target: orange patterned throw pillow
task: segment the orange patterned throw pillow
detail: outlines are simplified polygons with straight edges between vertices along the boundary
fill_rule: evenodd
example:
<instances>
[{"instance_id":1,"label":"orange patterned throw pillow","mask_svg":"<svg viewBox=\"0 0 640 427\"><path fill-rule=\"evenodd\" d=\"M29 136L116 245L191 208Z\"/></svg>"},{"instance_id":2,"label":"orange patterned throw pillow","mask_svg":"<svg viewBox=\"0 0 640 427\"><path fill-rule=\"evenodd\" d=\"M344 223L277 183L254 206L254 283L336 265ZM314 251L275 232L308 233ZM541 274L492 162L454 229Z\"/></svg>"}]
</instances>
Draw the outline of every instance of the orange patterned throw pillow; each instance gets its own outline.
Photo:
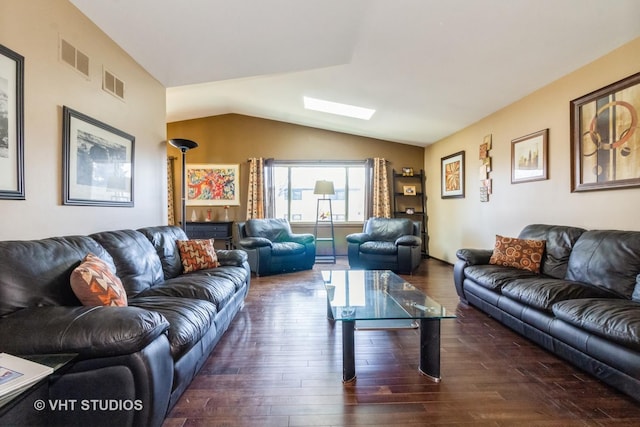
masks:
<instances>
[{"instance_id":1,"label":"orange patterned throw pillow","mask_svg":"<svg viewBox=\"0 0 640 427\"><path fill-rule=\"evenodd\" d=\"M88 253L79 266L73 270L70 278L70 282L73 292L84 306L128 306L126 291L120 279L115 275L104 261L92 253Z\"/></svg>"},{"instance_id":2,"label":"orange patterned throw pillow","mask_svg":"<svg viewBox=\"0 0 640 427\"><path fill-rule=\"evenodd\" d=\"M215 239L194 239L184 241L178 240L177 242L181 258L184 273L190 272L203 269L215 268L219 266L219 264L213 244Z\"/></svg>"},{"instance_id":3,"label":"orange patterned throw pillow","mask_svg":"<svg viewBox=\"0 0 640 427\"><path fill-rule=\"evenodd\" d=\"M513 238L496 235L495 247L489 263L502 266L506 266L524 270L528 270L536 273L540 272L543 253L545 249L546 241L542 240L532 240Z\"/></svg>"}]
</instances>

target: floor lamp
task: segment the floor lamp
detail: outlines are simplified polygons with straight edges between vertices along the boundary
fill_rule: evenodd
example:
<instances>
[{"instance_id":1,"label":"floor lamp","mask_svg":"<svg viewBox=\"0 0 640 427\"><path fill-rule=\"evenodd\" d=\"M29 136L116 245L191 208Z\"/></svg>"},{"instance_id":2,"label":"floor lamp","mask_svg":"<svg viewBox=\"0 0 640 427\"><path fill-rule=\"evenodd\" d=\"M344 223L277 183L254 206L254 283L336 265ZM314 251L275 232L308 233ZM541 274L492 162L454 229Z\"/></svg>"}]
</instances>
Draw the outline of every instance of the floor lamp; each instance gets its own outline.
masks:
<instances>
[{"instance_id":1,"label":"floor lamp","mask_svg":"<svg viewBox=\"0 0 640 427\"><path fill-rule=\"evenodd\" d=\"M186 233L186 151L198 147L197 143L191 140L185 139L176 138L174 139L170 139L169 143L180 150L182 154L182 177L181 200L181 224L183 229Z\"/></svg>"},{"instance_id":2,"label":"floor lamp","mask_svg":"<svg viewBox=\"0 0 640 427\"><path fill-rule=\"evenodd\" d=\"M333 181L319 180L315 182L314 193L316 195L322 195L322 198L317 199L316 221L315 223L314 232L316 243L321 242L331 242L331 255L320 255L316 256L316 262L336 262L336 253L335 246L333 217L331 199L326 196L335 194ZM319 237L318 232L318 227L320 221L328 221L330 228L330 236L323 237ZM321 213L321 202L328 202L329 206L328 216L325 217L324 213Z\"/></svg>"}]
</instances>

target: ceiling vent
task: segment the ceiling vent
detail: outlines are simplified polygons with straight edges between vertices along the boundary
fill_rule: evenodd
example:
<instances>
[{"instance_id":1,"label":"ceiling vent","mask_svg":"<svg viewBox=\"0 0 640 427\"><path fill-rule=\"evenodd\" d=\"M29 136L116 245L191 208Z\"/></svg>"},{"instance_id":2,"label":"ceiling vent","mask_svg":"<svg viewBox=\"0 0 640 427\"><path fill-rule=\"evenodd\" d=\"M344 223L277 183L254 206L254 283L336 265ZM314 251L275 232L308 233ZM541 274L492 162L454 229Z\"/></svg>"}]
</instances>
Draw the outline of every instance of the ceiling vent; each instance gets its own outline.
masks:
<instances>
[{"instance_id":1,"label":"ceiling vent","mask_svg":"<svg viewBox=\"0 0 640 427\"><path fill-rule=\"evenodd\" d=\"M65 40L61 38L60 41L60 57L61 61L66 63L75 69L82 74L87 78L89 78L89 65L90 61L89 57L80 51L71 44Z\"/></svg>"},{"instance_id":2,"label":"ceiling vent","mask_svg":"<svg viewBox=\"0 0 640 427\"><path fill-rule=\"evenodd\" d=\"M124 82L108 70L104 69L103 72L103 90L113 95L122 100L124 100Z\"/></svg>"}]
</instances>

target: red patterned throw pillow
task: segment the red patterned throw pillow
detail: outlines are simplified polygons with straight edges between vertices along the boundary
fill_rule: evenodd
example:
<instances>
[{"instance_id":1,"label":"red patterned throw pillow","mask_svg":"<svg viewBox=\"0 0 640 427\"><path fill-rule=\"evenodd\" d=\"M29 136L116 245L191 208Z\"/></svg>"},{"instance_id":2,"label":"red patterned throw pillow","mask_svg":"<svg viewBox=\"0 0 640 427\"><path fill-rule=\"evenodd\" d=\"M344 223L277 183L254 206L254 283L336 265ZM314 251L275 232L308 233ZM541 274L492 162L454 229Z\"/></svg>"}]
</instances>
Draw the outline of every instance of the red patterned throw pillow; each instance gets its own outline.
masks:
<instances>
[{"instance_id":1,"label":"red patterned throw pillow","mask_svg":"<svg viewBox=\"0 0 640 427\"><path fill-rule=\"evenodd\" d=\"M543 253L545 249L546 241L542 240L532 240L507 237L496 235L495 247L489 263L502 266L506 266L524 270L528 270L536 273L540 272Z\"/></svg>"},{"instance_id":2,"label":"red patterned throw pillow","mask_svg":"<svg viewBox=\"0 0 640 427\"><path fill-rule=\"evenodd\" d=\"M113 273L105 262L90 252L85 257L79 266L74 269L70 278L70 283L74 293L84 306L127 306L127 295L121 280Z\"/></svg>"},{"instance_id":3,"label":"red patterned throw pillow","mask_svg":"<svg viewBox=\"0 0 640 427\"><path fill-rule=\"evenodd\" d=\"M213 244L215 239L193 239L184 241L178 240L177 242L181 258L184 273L190 272L203 269L215 268L219 266L219 264Z\"/></svg>"}]
</instances>

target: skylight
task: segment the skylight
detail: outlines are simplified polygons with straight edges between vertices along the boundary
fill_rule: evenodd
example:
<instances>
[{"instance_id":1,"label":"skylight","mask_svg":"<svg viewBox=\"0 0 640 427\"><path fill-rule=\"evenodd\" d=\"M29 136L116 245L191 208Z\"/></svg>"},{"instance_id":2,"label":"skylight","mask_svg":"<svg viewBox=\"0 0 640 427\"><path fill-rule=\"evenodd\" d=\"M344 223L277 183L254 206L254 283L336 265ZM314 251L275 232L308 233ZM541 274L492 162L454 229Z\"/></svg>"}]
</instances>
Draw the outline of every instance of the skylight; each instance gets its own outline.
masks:
<instances>
[{"instance_id":1,"label":"skylight","mask_svg":"<svg viewBox=\"0 0 640 427\"><path fill-rule=\"evenodd\" d=\"M334 114L350 117L366 120L368 120L372 117L376 110L372 109L334 102L308 97L304 97L304 105L306 109L324 112Z\"/></svg>"}]
</instances>

